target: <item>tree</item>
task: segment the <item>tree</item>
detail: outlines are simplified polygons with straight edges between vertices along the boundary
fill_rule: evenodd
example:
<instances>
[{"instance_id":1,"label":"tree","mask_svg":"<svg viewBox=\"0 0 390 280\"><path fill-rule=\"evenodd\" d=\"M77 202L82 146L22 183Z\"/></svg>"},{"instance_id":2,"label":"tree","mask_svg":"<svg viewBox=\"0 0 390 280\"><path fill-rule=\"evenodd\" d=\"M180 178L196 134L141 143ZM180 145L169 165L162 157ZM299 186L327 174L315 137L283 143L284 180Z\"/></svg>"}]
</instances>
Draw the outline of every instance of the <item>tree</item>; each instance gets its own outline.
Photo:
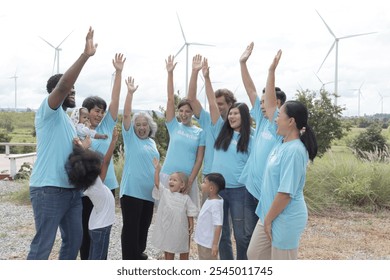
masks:
<instances>
[{"instance_id":1,"label":"tree","mask_svg":"<svg viewBox=\"0 0 390 280\"><path fill-rule=\"evenodd\" d=\"M320 90L319 97L316 91L312 91L308 90L297 90L296 99L301 102L307 107L309 114L309 123L316 135L318 146L318 152L317 156L321 157L331 146L332 140L340 139L347 133L343 130L350 131L350 126L342 122L341 118L344 108L340 106L332 104L330 93L323 89Z\"/></svg>"}]
</instances>

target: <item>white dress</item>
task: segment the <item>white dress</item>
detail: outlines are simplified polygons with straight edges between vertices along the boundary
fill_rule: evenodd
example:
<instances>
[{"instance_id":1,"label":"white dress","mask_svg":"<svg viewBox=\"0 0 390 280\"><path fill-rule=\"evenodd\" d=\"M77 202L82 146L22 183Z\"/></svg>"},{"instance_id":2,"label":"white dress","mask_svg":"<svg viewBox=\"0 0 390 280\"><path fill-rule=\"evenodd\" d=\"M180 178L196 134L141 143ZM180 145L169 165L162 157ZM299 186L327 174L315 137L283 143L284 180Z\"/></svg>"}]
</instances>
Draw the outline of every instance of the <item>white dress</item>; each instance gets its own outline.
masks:
<instances>
[{"instance_id":1,"label":"white dress","mask_svg":"<svg viewBox=\"0 0 390 280\"><path fill-rule=\"evenodd\" d=\"M189 240L188 221L188 217L195 217L198 213L198 209L194 204L188 195L176 192L172 192L161 184L160 184L159 188L154 187L152 195L154 199L159 200L159 204L157 209L156 220L153 231L151 241L153 246L165 252L176 253L185 253L189 252Z\"/></svg>"}]
</instances>

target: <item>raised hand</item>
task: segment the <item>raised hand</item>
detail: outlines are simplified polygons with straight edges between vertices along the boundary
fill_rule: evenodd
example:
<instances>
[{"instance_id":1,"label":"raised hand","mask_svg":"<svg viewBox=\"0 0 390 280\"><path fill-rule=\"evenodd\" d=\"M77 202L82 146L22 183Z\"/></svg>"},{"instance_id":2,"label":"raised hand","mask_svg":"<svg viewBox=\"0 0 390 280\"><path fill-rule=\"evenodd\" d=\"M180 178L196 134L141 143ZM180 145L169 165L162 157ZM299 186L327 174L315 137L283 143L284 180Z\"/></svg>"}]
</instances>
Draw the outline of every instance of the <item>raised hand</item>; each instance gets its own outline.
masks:
<instances>
[{"instance_id":1,"label":"raised hand","mask_svg":"<svg viewBox=\"0 0 390 280\"><path fill-rule=\"evenodd\" d=\"M208 78L209 76L209 69L208 62L207 58L204 58L202 64L202 73L204 77L204 78Z\"/></svg>"},{"instance_id":2,"label":"raised hand","mask_svg":"<svg viewBox=\"0 0 390 280\"><path fill-rule=\"evenodd\" d=\"M93 39L94 35L94 31L91 26L86 37L86 42L84 52L84 54L88 56L92 56L95 54L98 44L94 44Z\"/></svg>"},{"instance_id":3,"label":"raised hand","mask_svg":"<svg viewBox=\"0 0 390 280\"><path fill-rule=\"evenodd\" d=\"M246 63L250 56L252 52L254 47L254 43L252 41L247 47L244 52L241 56L239 60L240 63Z\"/></svg>"},{"instance_id":4,"label":"raised hand","mask_svg":"<svg viewBox=\"0 0 390 280\"><path fill-rule=\"evenodd\" d=\"M126 85L128 90L128 93L134 93L138 88L138 84L136 87L134 84L134 78L132 78L131 76L126 79L128 80L125 80Z\"/></svg>"},{"instance_id":5,"label":"raised hand","mask_svg":"<svg viewBox=\"0 0 390 280\"><path fill-rule=\"evenodd\" d=\"M200 71L202 68L202 56L198 54L193 57L192 65L192 69L196 71Z\"/></svg>"},{"instance_id":6,"label":"raised hand","mask_svg":"<svg viewBox=\"0 0 390 280\"><path fill-rule=\"evenodd\" d=\"M125 56L121 53L117 53L116 55L115 53L115 57L112 61L114 67L116 71L122 71L124 66L124 64L126 60L127 59L122 57Z\"/></svg>"},{"instance_id":7,"label":"raised hand","mask_svg":"<svg viewBox=\"0 0 390 280\"><path fill-rule=\"evenodd\" d=\"M173 70L174 70L177 63L178 62L174 62L174 57L175 56L171 55L168 57L169 58L165 60L166 64L166 68L168 72L173 72Z\"/></svg>"},{"instance_id":8,"label":"raised hand","mask_svg":"<svg viewBox=\"0 0 390 280\"><path fill-rule=\"evenodd\" d=\"M280 49L275 56L269 68L269 71L275 71L275 70L277 67L281 57L282 53L282 52Z\"/></svg>"}]
</instances>

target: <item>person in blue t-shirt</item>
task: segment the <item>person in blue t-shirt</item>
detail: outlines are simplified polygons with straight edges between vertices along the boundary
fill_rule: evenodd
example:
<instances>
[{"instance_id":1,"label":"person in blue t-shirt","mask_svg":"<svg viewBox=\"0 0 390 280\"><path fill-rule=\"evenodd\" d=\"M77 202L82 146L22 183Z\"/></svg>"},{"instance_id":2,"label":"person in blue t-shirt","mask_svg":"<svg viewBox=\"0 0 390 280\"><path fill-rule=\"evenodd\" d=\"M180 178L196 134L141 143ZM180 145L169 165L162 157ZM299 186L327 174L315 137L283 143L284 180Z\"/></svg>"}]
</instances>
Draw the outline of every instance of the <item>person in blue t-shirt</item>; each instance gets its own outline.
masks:
<instances>
[{"instance_id":1,"label":"person in blue t-shirt","mask_svg":"<svg viewBox=\"0 0 390 280\"><path fill-rule=\"evenodd\" d=\"M304 199L303 190L305 183L307 166L309 159L313 161L317 153L317 144L315 135L308 123L308 109L298 101L288 101L281 108L276 119L277 129L272 131L275 137L279 136L283 137L283 142L277 142L268 158L260 190L260 199L256 210L259 220L253 233L247 254L249 259L297 259L298 248L300 237L306 225L308 216L306 204ZM275 70L283 53L279 50L270 67L267 80L265 102L269 106L269 100L272 105L268 113L272 114L277 109L274 95L266 93L274 91L275 75Z\"/></svg>"},{"instance_id":2,"label":"person in blue t-shirt","mask_svg":"<svg viewBox=\"0 0 390 280\"><path fill-rule=\"evenodd\" d=\"M245 223L246 237L250 240L254 229L258 220L258 218L255 212L260 196L260 191L263 175L269 154L275 144L282 141L282 136L276 136L271 132L276 130L276 126L275 119L279 110L271 110L274 103L276 102L278 109L286 100L286 94L279 88L275 86L275 91L270 91L271 96L267 99L272 102L265 103L265 89L263 89L263 94L260 99L253 81L249 73L246 63L253 51L254 43L249 44L240 58L240 64L242 80L246 91L252 105L251 114L256 124L253 147L250 156L242 173L239 181L245 185L247 189L245 200Z\"/></svg>"},{"instance_id":3,"label":"person in blue t-shirt","mask_svg":"<svg viewBox=\"0 0 390 280\"><path fill-rule=\"evenodd\" d=\"M226 188L220 194L224 201L224 216L221 239L219 246L220 259L225 260L234 259L231 241L231 223L233 229L236 245L237 259L242 260L247 259L246 253L249 241L245 236L245 224L244 205L246 188L238 180L250 154L252 142L251 127L251 119L248 106L244 103L234 103L228 111L226 121L223 120L217 106L216 99L210 79L208 61L204 57L202 65L202 71L205 81L206 92L209 102L212 127L215 139L214 150L214 157L211 171L222 174L226 182Z\"/></svg>"},{"instance_id":4,"label":"person in blue t-shirt","mask_svg":"<svg viewBox=\"0 0 390 280\"><path fill-rule=\"evenodd\" d=\"M134 93L139 87L134 85L134 80L131 76L125 81L127 86L127 94L124 108L122 130L125 156L125 160L120 187L120 200L123 223L121 238L122 260L144 260L149 257L144 253L147 243L148 231L153 217L154 201L152 194L154 183L154 175L155 169L153 163L154 158L159 160L160 156L153 138L157 131L157 125L151 116L146 112L141 111L136 113L132 117L132 105Z\"/></svg>"},{"instance_id":5,"label":"person in blue t-shirt","mask_svg":"<svg viewBox=\"0 0 390 280\"><path fill-rule=\"evenodd\" d=\"M116 126L119 106L120 93L123 67L126 60L121 53L117 53L112 61L112 63L115 69L115 75L110 104L108 108L108 113L106 113L107 104L103 99L97 96L91 96L84 99L82 106L88 109L91 126L91 129L95 129L97 133L109 135L107 139L92 139L91 149L104 154L106 153L111 141L113 129ZM88 222L93 205L91 201L87 196L82 196L83 210L83 227L84 231L82 244L80 250L80 258L83 260L88 259L90 239L88 232ZM112 192L115 197L115 191L119 186L115 173L113 158L111 160L104 183Z\"/></svg>"},{"instance_id":6,"label":"person in blue t-shirt","mask_svg":"<svg viewBox=\"0 0 390 280\"><path fill-rule=\"evenodd\" d=\"M86 37L86 44L83 52L71 67L63 74L56 74L47 81L47 89L49 96L44 99L36 114L35 122L37 141L37 158L30 179L30 197L33 209L36 233L31 243L27 259L36 260L49 258L59 227L61 232L62 243L59 255L59 259L73 260L77 258L82 238L82 221L81 216L82 208L81 193L69 184L67 175L64 166L68 156L72 152L73 138L77 137L76 131L71 120L67 114L66 109L75 107L75 94L74 85L80 73L88 59L95 54L98 45L94 43L94 30L90 27ZM91 142L87 137L88 142L86 146Z\"/></svg>"}]
</instances>

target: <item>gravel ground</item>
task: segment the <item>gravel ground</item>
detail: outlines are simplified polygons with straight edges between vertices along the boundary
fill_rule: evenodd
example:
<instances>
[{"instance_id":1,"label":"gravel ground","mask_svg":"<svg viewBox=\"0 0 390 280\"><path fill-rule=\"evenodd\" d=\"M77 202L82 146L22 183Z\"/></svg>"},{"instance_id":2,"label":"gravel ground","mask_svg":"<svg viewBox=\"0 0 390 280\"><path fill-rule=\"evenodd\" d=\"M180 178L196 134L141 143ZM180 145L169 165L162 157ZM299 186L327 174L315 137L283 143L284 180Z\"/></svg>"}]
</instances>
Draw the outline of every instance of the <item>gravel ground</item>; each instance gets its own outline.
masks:
<instances>
[{"instance_id":1,"label":"gravel ground","mask_svg":"<svg viewBox=\"0 0 390 280\"><path fill-rule=\"evenodd\" d=\"M326 216L309 216L309 221L306 229L302 237L298 255L298 259L315 260L390 260L390 211L373 214L354 212L330 213ZM21 190L21 185L14 182L0 180L0 260L25 259L28 252L30 243L35 233L33 216L31 206L27 205L16 205L10 201L9 194ZM122 219L119 207L117 207L117 219L112 229L108 256L109 260L121 260L120 234ZM148 244L146 252L150 259L162 259L163 253ZM50 259L57 259L60 243L60 239L58 235ZM197 259L197 251L193 241L190 253L190 259ZM153 222L148 233L153 232Z\"/></svg>"}]
</instances>

